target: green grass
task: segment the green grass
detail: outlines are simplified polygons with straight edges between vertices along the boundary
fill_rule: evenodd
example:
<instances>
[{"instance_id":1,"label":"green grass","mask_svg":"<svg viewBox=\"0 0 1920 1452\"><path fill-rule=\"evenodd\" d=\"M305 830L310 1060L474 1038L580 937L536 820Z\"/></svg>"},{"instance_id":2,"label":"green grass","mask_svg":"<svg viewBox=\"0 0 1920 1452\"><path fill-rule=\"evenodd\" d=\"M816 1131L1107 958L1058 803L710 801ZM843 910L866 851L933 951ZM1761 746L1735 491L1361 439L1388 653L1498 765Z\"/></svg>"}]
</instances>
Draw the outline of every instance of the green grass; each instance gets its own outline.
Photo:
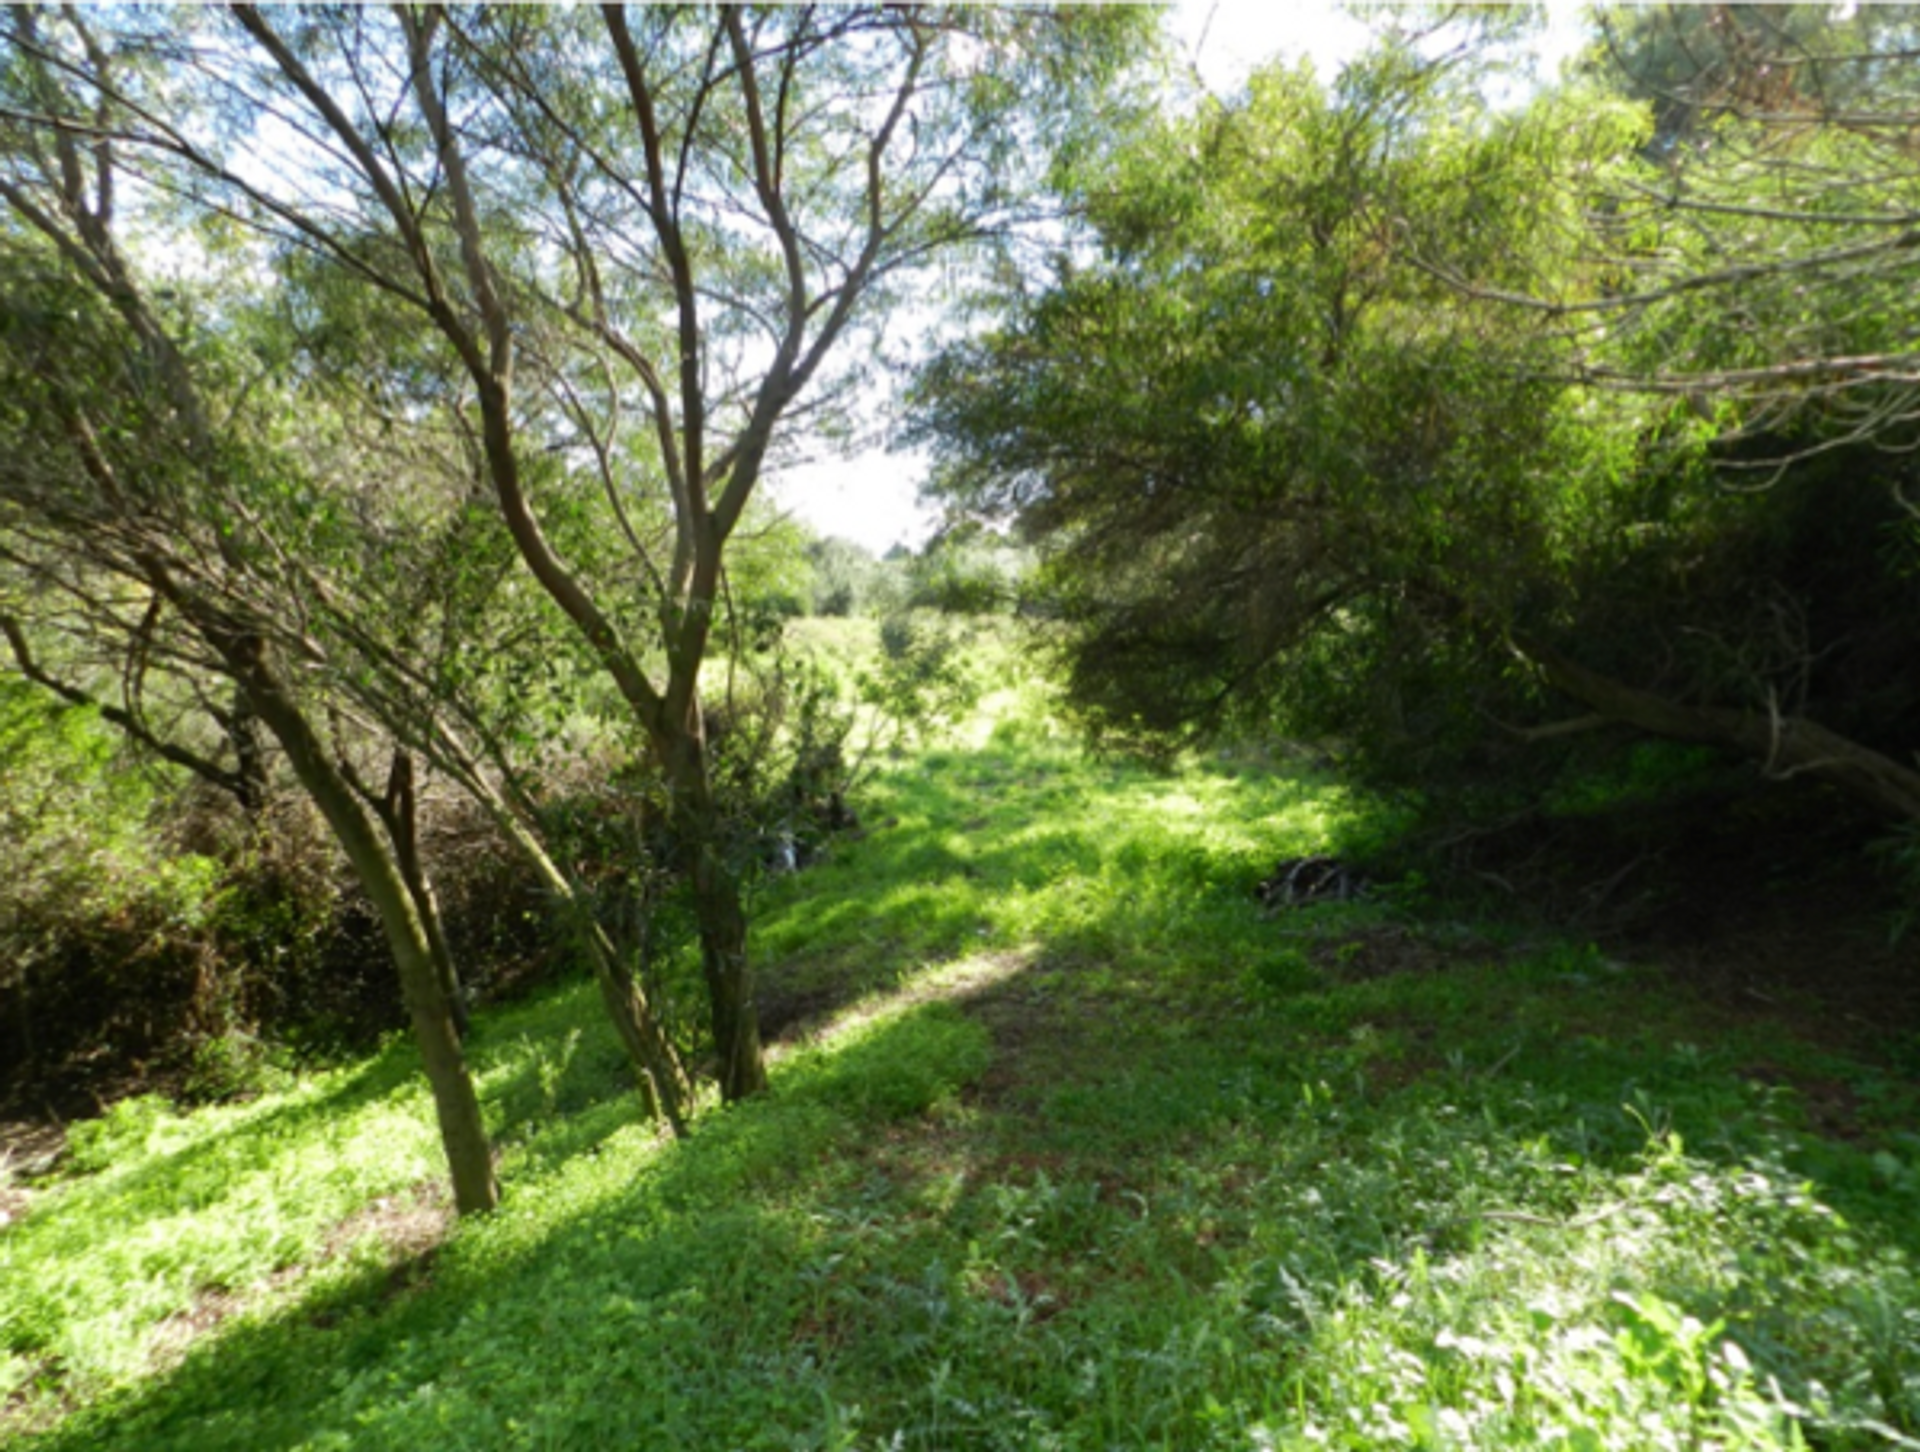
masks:
<instances>
[{"instance_id":1,"label":"green grass","mask_svg":"<svg viewBox=\"0 0 1920 1452\"><path fill-rule=\"evenodd\" d=\"M1523 942L1496 923L1452 924L1395 900L1262 919L1249 889L1277 858L1374 840L1382 820L1326 782L1203 763L1170 775L1085 758L1042 729L1003 728L900 764L861 803L867 834L760 896L755 950L768 999L810 1004L824 1032L777 1057L770 1096L702 1119L692 1140L671 1145L636 1122L618 1051L584 986L482 1018L472 1051L503 1154L506 1207L433 1250L381 1240L367 1206L402 1204L435 1171L428 1111L404 1048L248 1105L178 1117L151 1103L123 1109L0 1242L0 1327L18 1434L51 1448L677 1448L1886 1447L1920 1440L1920 1153L1912 1085L1759 1018L1734 1018L1646 965L1615 964L1579 942ZM178 1355L177 1318L221 1295L240 1309Z\"/></svg>"}]
</instances>

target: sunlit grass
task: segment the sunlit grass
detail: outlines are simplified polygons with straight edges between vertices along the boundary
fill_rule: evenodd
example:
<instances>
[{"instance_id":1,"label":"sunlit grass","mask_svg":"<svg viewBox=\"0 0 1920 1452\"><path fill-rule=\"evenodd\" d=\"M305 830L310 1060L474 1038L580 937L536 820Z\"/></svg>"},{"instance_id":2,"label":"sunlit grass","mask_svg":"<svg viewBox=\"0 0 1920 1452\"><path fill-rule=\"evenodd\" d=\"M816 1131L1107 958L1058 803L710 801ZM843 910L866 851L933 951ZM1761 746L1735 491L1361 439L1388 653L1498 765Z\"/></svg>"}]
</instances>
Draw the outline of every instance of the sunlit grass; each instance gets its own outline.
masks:
<instances>
[{"instance_id":1,"label":"sunlit grass","mask_svg":"<svg viewBox=\"0 0 1920 1452\"><path fill-rule=\"evenodd\" d=\"M1269 919L1250 890L1280 857L1378 842L1390 824L1328 783L1205 761L1168 774L1086 757L1043 731L988 728L886 773L860 803L865 833L760 895L754 954L765 990L814 1002L806 1030L778 1047L767 1098L706 1117L682 1144L639 1124L621 1056L584 986L482 1017L473 1048L508 1196L497 1216L455 1229L436 1255L333 1233L356 1213L435 1174L428 1111L403 1049L245 1107L183 1116L134 1110L97 1145L98 1167L45 1189L28 1220L0 1236L0 1299L13 1377L46 1417L78 1404L46 1440L54 1448L673 1448L1886 1447L1920 1436L1920 1153L1910 1084L1685 993L1650 964L1619 964L1583 942L1523 942L1499 924L1432 919L1411 893ZM169 1370L164 1320L214 1286L247 1305ZM1846 1084L1844 1136L1820 1135L1800 1086Z\"/></svg>"}]
</instances>

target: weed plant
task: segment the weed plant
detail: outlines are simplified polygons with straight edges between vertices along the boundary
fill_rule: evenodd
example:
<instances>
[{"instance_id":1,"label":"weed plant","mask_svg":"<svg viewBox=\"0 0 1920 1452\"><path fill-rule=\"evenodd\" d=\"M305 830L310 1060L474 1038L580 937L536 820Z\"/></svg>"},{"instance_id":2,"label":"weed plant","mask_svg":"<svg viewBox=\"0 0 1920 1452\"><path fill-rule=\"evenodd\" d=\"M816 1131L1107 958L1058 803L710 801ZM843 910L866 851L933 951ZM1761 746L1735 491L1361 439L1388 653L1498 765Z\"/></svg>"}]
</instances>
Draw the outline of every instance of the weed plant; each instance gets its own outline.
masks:
<instances>
[{"instance_id":1,"label":"weed plant","mask_svg":"<svg viewBox=\"0 0 1920 1452\"><path fill-rule=\"evenodd\" d=\"M1268 917L1250 889L1283 856L1361 851L1392 823L1326 781L1201 760L1163 773L1080 755L1037 718L1006 717L881 775L861 805L866 834L762 893L754 946L767 1002L796 1006L765 1098L703 1115L691 1140L666 1143L640 1123L590 990L572 986L482 1019L471 1048L504 1157L505 1207L430 1246L396 1242L368 1212L434 1177L430 1115L402 1047L247 1105L185 1115L137 1102L90 1131L0 1241L0 1322L16 1435L49 1448L1519 1448L1884 1448L1920 1443L1920 1150L1913 1087L1894 1074L1689 994L1655 963L1620 964L1580 941L1525 940L1497 922L1440 921L1412 892ZM220 1295L233 1312L181 1351L180 1328Z\"/></svg>"}]
</instances>

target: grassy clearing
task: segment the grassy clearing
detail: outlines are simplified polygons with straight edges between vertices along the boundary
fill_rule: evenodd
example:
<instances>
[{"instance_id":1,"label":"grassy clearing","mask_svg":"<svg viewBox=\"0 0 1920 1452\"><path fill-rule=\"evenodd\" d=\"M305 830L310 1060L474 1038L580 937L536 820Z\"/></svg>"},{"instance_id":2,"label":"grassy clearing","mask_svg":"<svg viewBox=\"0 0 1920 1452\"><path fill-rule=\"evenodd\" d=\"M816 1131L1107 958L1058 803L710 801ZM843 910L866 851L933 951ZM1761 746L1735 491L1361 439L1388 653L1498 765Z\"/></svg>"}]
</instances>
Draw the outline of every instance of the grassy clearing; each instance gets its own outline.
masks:
<instances>
[{"instance_id":1,"label":"grassy clearing","mask_svg":"<svg viewBox=\"0 0 1920 1452\"><path fill-rule=\"evenodd\" d=\"M1920 1438L1920 1150L1911 1084L1574 943L1521 941L1495 924L1447 922L1405 898L1262 919L1249 888L1279 857L1361 843L1384 826L1327 783L1204 764L1170 776L1087 759L1036 730L1008 727L901 764L862 803L867 835L762 896L756 946L769 1005L820 1031L783 1051L766 1100L705 1118L690 1143L666 1145L634 1121L620 1062L586 989L567 990L482 1023L473 1050L505 1156L506 1208L484 1224L418 1234L434 1146L404 1048L247 1106L177 1118L151 1103L122 1111L0 1241L0 1334L16 1432L52 1448L686 1447L690 1448L1885 1447Z\"/></svg>"}]
</instances>

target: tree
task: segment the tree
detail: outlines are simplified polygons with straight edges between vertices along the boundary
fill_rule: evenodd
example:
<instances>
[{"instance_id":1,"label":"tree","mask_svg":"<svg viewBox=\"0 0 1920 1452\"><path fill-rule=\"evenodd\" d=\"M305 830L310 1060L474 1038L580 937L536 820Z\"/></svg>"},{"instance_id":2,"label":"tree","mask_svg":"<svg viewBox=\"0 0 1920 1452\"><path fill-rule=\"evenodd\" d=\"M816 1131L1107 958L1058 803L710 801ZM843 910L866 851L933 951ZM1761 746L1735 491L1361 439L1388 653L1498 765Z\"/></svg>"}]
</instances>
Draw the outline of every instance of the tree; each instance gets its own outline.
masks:
<instances>
[{"instance_id":1,"label":"tree","mask_svg":"<svg viewBox=\"0 0 1920 1452\"><path fill-rule=\"evenodd\" d=\"M1444 236L1417 257L1474 299L1501 299L1534 312L1575 350L1564 355L1565 377L1646 407L1636 573L1648 585L1663 575L1653 561L1689 560L1725 592L1713 599L1669 566L1654 609L1624 609L1626 591L1587 593L1638 630L1638 655L1595 670L1598 655L1536 637L1522 644L1550 684L1605 718L1651 732L1728 747L1761 763L1769 777L1811 774L1833 782L1882 813L1920 814L1920 776L1909 764L1920 698L1867 684L1866 663L1919 646L1910 571L1916 391L1908 259L1920 231L1920 175L1911 166L1908 137L1920 111L1910 58L1919 35L1910 9L1863 7L1661 7L1602 14L1602 42L1587 60L1587 81L1618 89L1646 104L1653 125L1611 165L1564 177L1561 186L1584 200L1574 241L1595 263L1575 273L1526 277L1520 288L1449 256ZM1809 505L1838 486L1884 491L1881 498ZM1791 538L1822 539L1829 553L1822 561ZM1850 539L1824 527L1844 517L1858 530Z\"/></svg>"},{"instance_id":2,"label":"tree","mask_svg":"<svg viewBox=\"0 0 1920 1452\"><path fill-rule=\"evenodd\" d=\"M0 168L0 260L9 306L0 348L5 400L0 406L0 509L5 509L7 553L41 588L62 594L86 613L90 627L187 666L227 677L249 713L272 735L346 854L386 930L427 1072L461 1214L488 1211L498 1200L488 1141L424 917L432 908L403 868L404 849L365 807L300 683L301 631L283 602L265 590L248 521L247 491L271 465L238 427L220 425L206 386L208 358L184 344L122 245L123 211L110 100L81 107L61 78L63 60L83 55L99 86L113 87L119 60L79 16L65 16L62 35L44 35L35 11L21 8L10 17L5 80L11 116L33 115L33 125L10 124Z\"/></svg>"},{"instance_id":3,"label":"tree","mask_svg":"<svg viewBox=\"0 0 1920 1452\"><path fill-rule=\"evenodd\" d=\"M541 779L570 747L583 721L596 721L593 664L545 596L516 589L515 549L497 510L489 507L480 450L459 410L458 361L440 356L415 326L333 272L287 258L259 336L264 368L304 380L278 407L281 446L298 459L304 486L276 519L278 550L334 693L468 794L524 860L585 955L649 1112L684 1130L691 1086L678 1051L627 955L597 921L584 886L555 845L541 806ZM752 615L780 575L787 528L778 520L754 530L742 591ZM384 817L412 771L388 773L388 791L361 794ZM591 552L592 538L576 527L574 540Z\"/></svg>"},{"instance_id":4,"label":"tree","mask_svg":"<svg viewBox=\"0 0 1920 1452\"><path fill-rule=\"evenodd\" d=\"M860 544L838 537L828 537L812 542L808 551L814 574L813 613L824 616L852 616L869 612L877 595L883 593L887 584L884 565Z\"/></svg>"},{"instance_id":5,"label":"tree","mask_svg":"<svg viewBox=\"0 0 1920 1452\"><path fill-rule=\"evenodd\" d=\"M1026 563L1014 545L965 521L930 540L908 566L908 603L957 615L981 615L1008 611L1012 609Z\"/></svg>"},{"instance_id":6,"label":"tree","mask_svg":"<svg viewBox=\"0 0 1920 1452\"><path fill-rule=\"evenodd\" d=\"M1456 60L1428 64L1404 45L1387 45L1324 90L1307 69L1261 72L1242 101L1163 123L1119 150L1082 183L1095 245L1060 259L1050 285L1008 300L1009 322L947 351L921 378L919 427L936 452L939 488L960 507L1011 520L1041 549L1042 614L1065 659L1071 698L1099 733L1154 748L1278 711L1386 749L1456 738L1473 720L1433 688L1471 642L1499 646L1532 574L1549 573L1593 437L1554 381L1527 378L1514 363L1535 345L1535 329L1509 327L1496 310L1467 306L1396 256L1410 235L1462 238L1489 267L1520 269L1556 247L1555 193L1540 188L1565 152L1604 154L1622 116L1562 117L1551 148L1480 103Z\"/></svg>"},{"instance_id":7,"label":"tree","mask_svg":"<svg viewBox=\"0 0 1920 1452\"><path fill-rule=\"evenodd\" d=\"M1423 261L1467 292L1537 309L1580 341L1573 375L1590 386L1673 400L1713 424L1722 475L1753 487L1805 452L1867 441L1910 448L1920 407L1907 297L1910 255L1920 234L1920 176L1912 166L1910 135L1920 115L1920 90L1911 63L1920 32L1912 7L1717 4L1612 8L1599 12L1600 38L1583 62L1581 82L1645 104L1652 126L1623 163L1562 180L1586 199L1584 243L1605 265L1505 291L1437 245Z\"/></svg>"},{"instance_id":8,"label":"tree","mask_svg":"<svg viewBox=\"0 0 1920 1452\"><path fill-rule=\"evenodd\" d=\"M737 863L714 787L700 676L726 603L727 554L782 428L905 277L940 251L976 241L1010 216L1009 167L1058 140L1071 97L1096 90L1122 59L1140 18L1116 11L941 11L910 9L445 10L402 6L391 10L232 11L234 34L199 51L183 81L205 106L256 117L255 142L313 158L268 175L225 157L197 112L138 111L117 142L178 163L173 182L209 211L236 214L414 315L461 366L462 404L496 506L521 560L604 670L658 759L696 909L722 1093L734 1099L764 1084ZM625 579L612 584L567 545L583 535L620 553ZM104 97L121 94L88 58L66 62ZM656 539L634 500L662 500L670 526ZM578 530L586 483L600 492L596 526Z\"/></svg>"},{"instance_id":9,"label":"tree","mask_svg":"<svg viewBox=\"0 0 1920 1452\"><path fill-rule=\"evenodd\" d=\"M1886 510L1849 513L1865 527L1841 569L1793 545L1826 476L1805 472L1773 501L1703 491L1703 441L1724 436L1659 395L1593 386L1609 359L1739 331L1707 301L1611 352L1552 307L1513 307L1512 297L1589 297L1619 279L1617 256L1593 245L1623 223L1588 204L1641 165L1646 129L1635 108L1576 88L1545 94L1519 113L1478 104L1469 67L1388 45L1342 75L1329 96L1304 75L1257 76L1244 103L1168 125L1118 153L1087 191L1100 251L1063 259L1050 287L1010 301L1012 322L948 351L921 383L921 425L940 452L942 488L967 507L1015 518L1043 547L1051 613L1075 700L1098 731L1155 749L1237 721L1336 739L1373 778L1434 793L1452 775L1517 785L1513 754L1607 727L1708 743L1751 758L1770 776L1818 774L1893 815L1913 816L1920 778L1902 762L1915 705L1860 693L1861 668L1918 621L1884 545ZM1784 437L1733 430L1754 458ZM1896 484L1911 472L1885 459L1874 470ZM1588 714L1565 719L1568 695Z\"/></svg>"},{"instance_id":10,"label":"tree","mask_svg":"<svg viewBox=\"0 0 1920 1452\"><path fill-rule=\"evenodd\" d=\"M28 610L50 603L41 597L29 602L10 602L0 610L0 630L11 653L12 669L23 679L68 706L89 709L147 753L185 770L230 798L250 818L263 807L268 788L268 765L258 723L242 692L233 691L226 709L212 701L194 677L183 676L181 684L234 757L230 766L224 760L225 751L208 751L188 733L155 722L149 685L156 672L150 624L102 632L92 629L86 613L56 623L43 609L29 618ZM72 635L81 646L116 645L132 651L131 656L91 661L75 672L50 665L30 639L31 627ZM92 674L110 674L118 681L118 699L96 694L80 681ZM11 563L21 565L22 554L12 553ZM91 603L97 592L81 592Z\"/></svg>"}]
</instances>

